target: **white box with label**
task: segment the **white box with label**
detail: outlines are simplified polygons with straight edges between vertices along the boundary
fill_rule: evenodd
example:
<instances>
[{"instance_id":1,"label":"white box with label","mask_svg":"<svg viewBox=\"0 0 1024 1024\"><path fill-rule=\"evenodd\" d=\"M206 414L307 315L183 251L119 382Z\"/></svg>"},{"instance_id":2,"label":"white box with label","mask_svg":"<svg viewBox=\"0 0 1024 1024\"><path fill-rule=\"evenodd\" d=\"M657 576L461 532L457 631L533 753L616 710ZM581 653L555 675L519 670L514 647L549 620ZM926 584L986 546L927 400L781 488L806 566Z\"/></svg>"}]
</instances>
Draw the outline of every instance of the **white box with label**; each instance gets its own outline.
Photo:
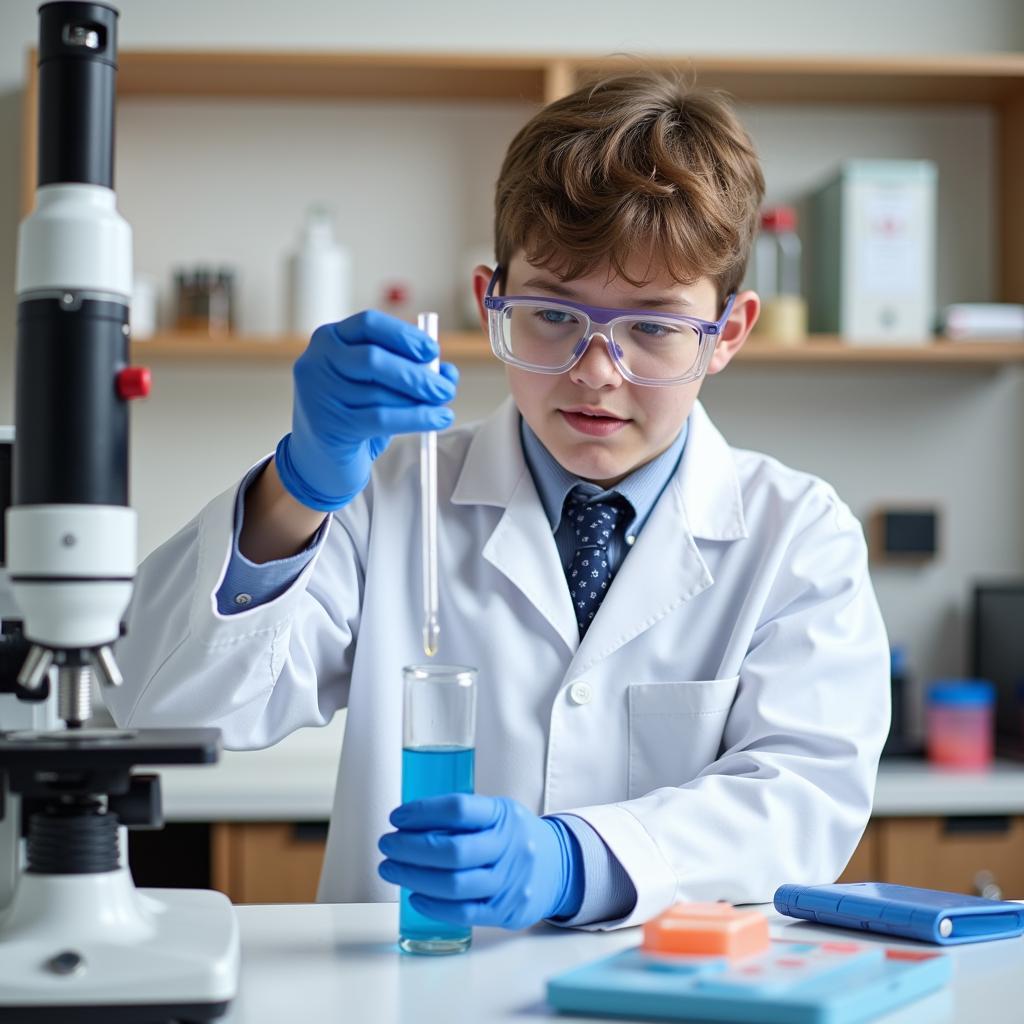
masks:
<instances>
[{"instance_id":1,"label":"white box with label","mask_svg":"<svg viewBox=\"0 0 1024 1024\"><path fill-rule=\"evenodd\" d=\"M936 168L932 162L921 160L853 160L842 164L838 176L812 196L812 230L813 244L810 307L811 331L836 334L853 344L928 343L932 338L935 317L936 197Z\"/></svg>"}]
</instances>

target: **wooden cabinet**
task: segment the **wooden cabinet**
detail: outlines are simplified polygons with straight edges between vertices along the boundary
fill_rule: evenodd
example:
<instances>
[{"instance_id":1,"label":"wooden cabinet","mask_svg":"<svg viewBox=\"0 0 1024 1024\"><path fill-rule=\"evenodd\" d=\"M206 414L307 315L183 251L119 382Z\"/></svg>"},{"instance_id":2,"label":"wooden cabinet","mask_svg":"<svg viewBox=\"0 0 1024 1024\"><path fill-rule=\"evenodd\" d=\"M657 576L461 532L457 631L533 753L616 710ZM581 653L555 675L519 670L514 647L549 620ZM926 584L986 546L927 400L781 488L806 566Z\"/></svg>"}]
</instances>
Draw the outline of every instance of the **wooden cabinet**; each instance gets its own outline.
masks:
<instances>
[{"instance_id":1,"label":"wooden cabinet","mask_svg":"<svg viewBox=\"0 0 1024 1024\"><path fill-rule=\"evenodd\" d=\"M871 822L839 882L882 881L979 895L986 880L996 884L1005 898L1024 898L1024 817L960 817L878 818ZM226 823L212 826L211 885L227 894L235 903L289 903L314 901L324 852L327 825L319 823Z\"/></svg>"},{"instance_id":2,"label":"wooden cabinet","mask_svg":"<svg viewBox=\"0 0 1024 1024\"><path fill-rule=\"evenodd\" d=\"M879 821L871 821L868 826L858 846L844 871L837 880L839 882L880 881L878 858L879 841L878 843Z\"/></svg>"},{"instance_id":3,"label":"wooden cabinet","mask_svg":"<svg viewBox=\"0 0 1024 1024\"><path fill-rule=\"evenodd\" d=\"M219 823L211 826L211 887L222 891L235 903L315 903L326 838L327 823L262 823Z\"/></svg>"},{"instance_id":4,"label":"wooden cabinet","mask_svg":"<svg viewBox=\"0 0 1024 1024\"><path fill-rule=\"evenodd\" d=\"M958 816L945 818L893 818L880 821L877 838L879 868L885 881L979 895L987 881L994 883L1005 898L1024 898L1024 817L990 817Z\"/></svg>"},{"instance_id":5,"label":"wooden cabinet","mask_svg":"<svg viewBox=\"0 0 1024 1024\"><path fill-rule=\"evenodd\" d=\"M1005 899L1024 898L1024 817L994 816L956 816L952 817L923 817L879 818L871 822L859 846L839 881L881 881L979 895L987 884L994 884Z\"/></svg>"}]
</instances>

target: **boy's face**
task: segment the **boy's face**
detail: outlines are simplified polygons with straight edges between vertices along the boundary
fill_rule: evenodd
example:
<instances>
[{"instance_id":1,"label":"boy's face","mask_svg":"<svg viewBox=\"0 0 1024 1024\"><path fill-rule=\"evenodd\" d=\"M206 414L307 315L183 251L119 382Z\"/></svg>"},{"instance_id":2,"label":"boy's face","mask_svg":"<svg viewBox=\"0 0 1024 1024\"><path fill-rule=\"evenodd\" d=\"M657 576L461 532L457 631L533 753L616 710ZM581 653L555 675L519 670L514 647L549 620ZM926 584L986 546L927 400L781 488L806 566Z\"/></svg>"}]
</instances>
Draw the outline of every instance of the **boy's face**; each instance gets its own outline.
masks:
<instances>
[{"instance_id":1,"label":"boy's face","mask_svg":"<svg viewBox=\"0 0 1024 1024\"><path fill-rule=\"evenodd\" d=\"M575 367L561 374L544 374L506 365L510 389L523 418L557 461L569 472L607 488L615 485L630 473L658 456L672 444L694 405L702 380L666 387L635 385L621 377L601 337L595 337ZM707 277L683 286L663 272L639 288L603 268L584 277L563 281L550 271L531 265L519 252L507 266L504 295L539 295L597 306L684 314L715 322L721 314L713 282ZM756 318L759 304L754 292L740 292L707 371L718 373L740 348ZM486 331L486 313L481 304L492 270L481 265L474 272L474 287ZM646 267L627 267L630 275L640 280Z\"/></svg>"}]
</instances>

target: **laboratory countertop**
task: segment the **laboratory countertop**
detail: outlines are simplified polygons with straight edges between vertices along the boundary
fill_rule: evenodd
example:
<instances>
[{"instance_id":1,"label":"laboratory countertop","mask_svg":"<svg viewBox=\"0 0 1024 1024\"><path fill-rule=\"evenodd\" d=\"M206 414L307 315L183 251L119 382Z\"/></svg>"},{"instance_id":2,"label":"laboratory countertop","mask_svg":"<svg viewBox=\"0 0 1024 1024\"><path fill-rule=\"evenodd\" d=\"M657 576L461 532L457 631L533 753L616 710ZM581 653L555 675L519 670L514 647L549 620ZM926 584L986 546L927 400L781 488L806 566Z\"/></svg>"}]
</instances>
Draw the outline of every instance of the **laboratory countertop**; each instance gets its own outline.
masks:
<instances>
[{"instance_id":1,"label":"laboratory countertop","mask_svg":"<svg viewBox=\"0 0 1024 1024\"><path fill-rule=\"evenodd\" d=\"M326 821L330 816L344 721L338 718L325 728L300 730L273 747L257 751L225 751L220 762L213 766L161 768L165 818L170 821ZM1024 762L998 762L989 772L961 773L936 770L923 761L883 760L878 776L873 813L875 817L969 815L1024 815Z\"/></svg>"},{"instance_id":2,"label":"laboratory countertop","mask_svg":"<svg viewBox=\"0 0 1024 1024\"><path fill-rule=\"evenodd\" d=\"M558 929L544 925L519 933L476 928L472 947L466 954L436 958L401 955L396 946L397 904L342 905L238 906L242 959L239 995L224 1020L225 1024L279 1024L290 1019L315 1024L344 1020L370 1024L523 1024L530 1021L594 1022L600 1018L557 1015L545 1002L545 981L552 975L641 943L640 928L601 933ZM945 948L954 961L953 979L946 988L877 1021L887 1024L944 1024L985 1020L986 1024L1020 1024L1024 994L1024 938ZM767 906L757 908L768 916L773 936L819 942L840 937L923 950L936 948L792 921Z\"/></svg>"}]
</instances>

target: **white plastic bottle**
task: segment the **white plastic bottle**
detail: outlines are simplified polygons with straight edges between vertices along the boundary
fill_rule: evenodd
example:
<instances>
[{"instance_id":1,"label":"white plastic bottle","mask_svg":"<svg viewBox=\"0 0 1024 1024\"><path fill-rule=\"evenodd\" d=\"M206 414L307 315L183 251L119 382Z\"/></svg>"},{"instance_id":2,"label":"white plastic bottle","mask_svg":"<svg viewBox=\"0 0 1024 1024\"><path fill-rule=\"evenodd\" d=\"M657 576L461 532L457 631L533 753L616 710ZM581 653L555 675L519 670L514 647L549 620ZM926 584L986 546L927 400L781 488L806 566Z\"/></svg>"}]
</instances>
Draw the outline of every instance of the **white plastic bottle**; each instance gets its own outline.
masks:
<instances>
[{"instance_id":1,"label":"white plastic bottle","mask_svg":"<svg viewBox=\"0 0 1024 1024\"><path fill-rule=\"evenodd\" d=\"M315 204L308 209L296 251L289 258L289 303L288 328L291 333L307 337L320 325L342 319L351 312L351 263L348 251L336 241L330 216L324 207Z\"/></svg>"}]
</instances>

